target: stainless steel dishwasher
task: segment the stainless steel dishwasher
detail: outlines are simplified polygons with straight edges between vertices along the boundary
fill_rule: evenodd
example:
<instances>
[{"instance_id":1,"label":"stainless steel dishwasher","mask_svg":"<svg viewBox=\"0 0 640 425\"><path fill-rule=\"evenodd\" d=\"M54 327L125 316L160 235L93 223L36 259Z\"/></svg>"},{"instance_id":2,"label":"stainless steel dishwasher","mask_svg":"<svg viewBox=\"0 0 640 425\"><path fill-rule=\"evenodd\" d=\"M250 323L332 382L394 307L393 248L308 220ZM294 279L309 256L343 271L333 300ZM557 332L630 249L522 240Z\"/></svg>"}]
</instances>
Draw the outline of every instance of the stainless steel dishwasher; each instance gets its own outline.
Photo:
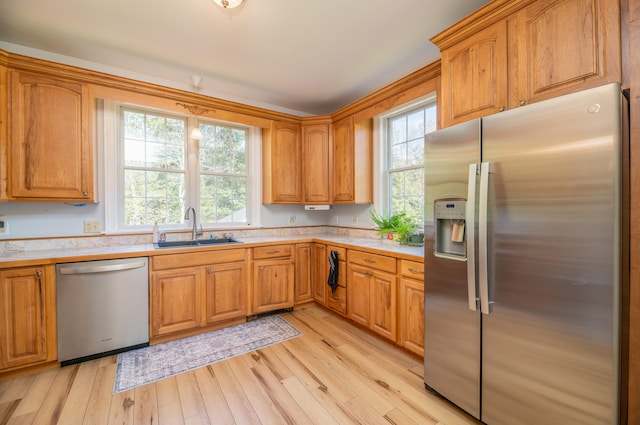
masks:
<instances>
[{"instance_id":1,"label":"stainless steel dishwasher","mask_svg":"<svg viewBox=\"0 0 640 425\"><path fill-rule=\"evenodd\" d=\"M148 257L56 264L57 286L58 356L62 366L148 345L149 301L148 268Z\"/></svg>"}]
</instances>

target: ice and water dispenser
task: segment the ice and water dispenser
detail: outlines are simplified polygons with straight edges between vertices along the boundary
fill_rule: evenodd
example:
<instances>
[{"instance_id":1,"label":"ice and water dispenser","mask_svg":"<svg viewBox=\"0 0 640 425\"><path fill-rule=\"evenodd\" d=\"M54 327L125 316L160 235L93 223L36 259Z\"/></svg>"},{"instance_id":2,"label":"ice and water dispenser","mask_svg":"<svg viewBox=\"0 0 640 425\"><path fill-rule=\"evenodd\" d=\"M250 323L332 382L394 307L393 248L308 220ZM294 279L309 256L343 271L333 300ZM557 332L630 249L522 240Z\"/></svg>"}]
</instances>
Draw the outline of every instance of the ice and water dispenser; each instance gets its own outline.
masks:
<instances>
[{"instance_id":1,"label":"ice and water dispenser","mask_svg":"<svg viewBox=\"0 0 640 425\"><path fill-rule=\"evenodd\" d=\"M441 199L434 202L436 231L436 239L435 256L458 260L466 260L466 238L465 234L466 212L466 199Z\"/></svg>"}]
</instances>

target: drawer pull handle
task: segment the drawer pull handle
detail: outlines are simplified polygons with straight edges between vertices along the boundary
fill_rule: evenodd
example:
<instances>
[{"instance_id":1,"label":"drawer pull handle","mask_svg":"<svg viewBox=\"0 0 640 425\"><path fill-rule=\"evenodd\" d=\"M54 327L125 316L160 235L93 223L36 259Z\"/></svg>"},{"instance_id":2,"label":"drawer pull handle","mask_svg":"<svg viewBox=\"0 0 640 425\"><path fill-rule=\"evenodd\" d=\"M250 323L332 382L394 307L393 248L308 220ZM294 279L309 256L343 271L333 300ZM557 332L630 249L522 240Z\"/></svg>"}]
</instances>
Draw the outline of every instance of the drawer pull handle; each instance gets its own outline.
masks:
<instances>
[{"instance_id":1,"label":"drawer pull handle","mask_svg":"<svg viewBox=\"0 0 640 425\"><path fill-rule=\"evenodd\" d=\"M424 270L418 270L411 267L409 267L408 270L413 273L415 273L424 274Z\"/></svg>"},{"instance_id":2,"label":"drawer pull handle","mask_svg":"<svg viewBox=\"0 0 640 425\"><path fill-rule=\"evenodd\" d=\"M373 264L377 262L376 261L372 259L366 258L364 258L363 261L367 263Z\"/></svg>"},{"instance_id":3,"label":"drawer pull handle","mask_svg":"<svg viewBox=\"0 0 640 425\"><path fill-rule=\"evenodd\" d=\"M272 254L276 254L280 252L280 250L269 250L271 251L266 251L266 253L271 255Z\"/></svg>"},{"instance_id":4,"label":"drawer pull handle","mask_svg":"<svg viewBox=\"0 0 640 425\"><path fill-rule=\"evenodd\" d=\"M366 271L365 274L365 276L369 276L368 277L372 276L372 273L368 271Z\"/></svg>"}]
</instances>

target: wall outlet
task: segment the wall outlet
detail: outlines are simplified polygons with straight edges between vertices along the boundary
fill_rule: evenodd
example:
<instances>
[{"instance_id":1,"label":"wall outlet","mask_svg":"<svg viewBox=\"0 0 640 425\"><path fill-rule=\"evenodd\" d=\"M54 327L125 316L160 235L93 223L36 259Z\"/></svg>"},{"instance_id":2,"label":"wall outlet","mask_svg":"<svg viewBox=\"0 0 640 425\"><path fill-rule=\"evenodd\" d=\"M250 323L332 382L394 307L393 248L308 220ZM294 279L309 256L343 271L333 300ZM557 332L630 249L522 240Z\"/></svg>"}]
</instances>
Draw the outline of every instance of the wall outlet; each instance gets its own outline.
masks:
<instances>
[{"instance_id":1,"label":"wall outlet","mask_svg":"<svg viewBox=\"0 0 640 425\"><path fill-rule=\"evenodd\" d=\"M358 218L357 216L353 216L352 219L352 223L353 225L357 225L358 223Z\"/></svg>"},{"instance_id":2,"label":"wall outlet","mask_svg":"<svg viewBox=\"0 0 640 425\"><path fill-rule=\"evenodd\" d=\"M84 233L99 233L100 231L100 222L97 220L85 220L84 223Z\"/></svg>"},{"instance_id":3,"label":"wall outlet","mask_svg":"<svg viewBox=\"0 0 640 425\"><path fill-rule=\"evenodd\" d=\"M7 223L3 215L0 215L0 234L5 235L8 233L7 230Z\"/></svg>"},{"instance_id":4,"label":"wall outlet","mask_svg":"<svg viewBox=\"0 0 640 425\"><path fill-rule=\"evenodd\" d=\"M294 224L296 220L296 216L289 216L288 221L289 224Z\"/></svg>"}]
</instances>

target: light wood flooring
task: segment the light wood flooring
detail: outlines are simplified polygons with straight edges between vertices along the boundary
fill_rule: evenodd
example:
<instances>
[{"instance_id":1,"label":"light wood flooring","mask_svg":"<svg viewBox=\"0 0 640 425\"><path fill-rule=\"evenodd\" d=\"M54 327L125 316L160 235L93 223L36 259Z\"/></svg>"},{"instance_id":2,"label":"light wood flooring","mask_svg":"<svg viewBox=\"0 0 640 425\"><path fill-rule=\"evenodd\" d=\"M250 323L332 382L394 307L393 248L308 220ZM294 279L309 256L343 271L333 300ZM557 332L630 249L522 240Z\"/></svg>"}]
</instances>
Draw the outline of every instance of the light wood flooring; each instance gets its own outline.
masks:
<instances>
[{"instance_id":1,"label":"light wood flooring","mask_svg":"<svg viewBox=\"0 0 640 425\"><path fill-rule=\"evenodd\" d=\"M244 424L410 424L453 425L480 424L446 401L428 393L423 386L421 360L403 351L321 307L309 305L281 315L304 334L300 337L244 355L114 395L112 391L116 369L116 355L0 382L0 425L60 424L97 425L145 424L149 425Z\"/></svg>"}]
</instances>

